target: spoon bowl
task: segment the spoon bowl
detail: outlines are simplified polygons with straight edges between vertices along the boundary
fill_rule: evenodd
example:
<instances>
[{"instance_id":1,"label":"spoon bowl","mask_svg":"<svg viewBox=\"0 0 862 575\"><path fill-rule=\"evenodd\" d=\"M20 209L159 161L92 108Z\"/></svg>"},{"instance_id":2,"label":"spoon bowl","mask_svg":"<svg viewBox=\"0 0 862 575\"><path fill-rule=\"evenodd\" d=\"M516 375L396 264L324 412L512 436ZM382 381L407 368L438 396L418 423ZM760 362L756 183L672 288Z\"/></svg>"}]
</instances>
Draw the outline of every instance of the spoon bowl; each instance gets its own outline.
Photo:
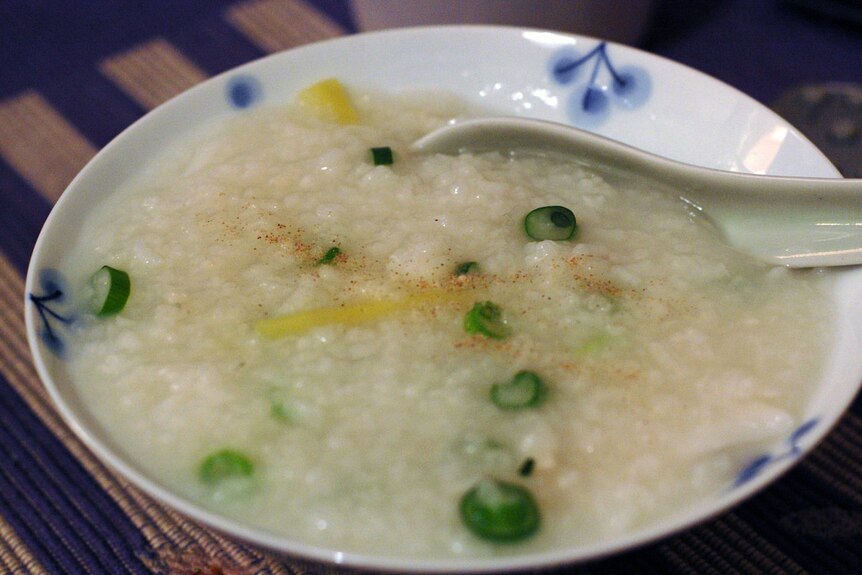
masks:
<instances>
[{"instance_id":1,"label":"spoon bowl","mask_svg":"<svg viewBox=\"0 0 862 575\"><path fill-rule=\"evenodd\" d=\"M428 134L413 144L413 150L422 153L454 154L472 152L529 150L545 153L575 156L583 162L668 186L677 191L681 199L713 222L728 243L741 251L772 264L797 268L843 266L862 264L862 180L854 179L806 178L749 174L704 168L664 158L589 132L559 123L516 117L495 117L469 120L448 125Z\"/></svg>"}]
</instances>

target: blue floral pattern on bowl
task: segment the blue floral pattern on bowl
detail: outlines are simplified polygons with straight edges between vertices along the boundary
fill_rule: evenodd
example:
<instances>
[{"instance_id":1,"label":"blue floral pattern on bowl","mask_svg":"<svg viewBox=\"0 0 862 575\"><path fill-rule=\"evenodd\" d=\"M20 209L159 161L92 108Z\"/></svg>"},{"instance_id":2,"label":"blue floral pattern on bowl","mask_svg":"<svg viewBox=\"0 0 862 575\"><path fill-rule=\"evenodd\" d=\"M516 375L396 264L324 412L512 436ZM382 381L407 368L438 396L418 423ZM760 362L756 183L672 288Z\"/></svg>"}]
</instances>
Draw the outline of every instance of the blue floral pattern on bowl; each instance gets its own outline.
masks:
<instances>
[{"instance_id":1,"label":"blue floral pattern on bowl","mask_svg":"<svg viewBox=\"0 0 862 575\"><path fill-rule=\"evenodd\" d=\"M648 101L652 90L652 81L647 71L641 67L630 65L618 67L610 59L607 42L601 42L584 55L573 48L566 48L556 53L552 58L550 64L550 74L554 81L561 86L575 85L575 89L569 97L566 108L570 120L574 125L584 128L598 127L609 117L613 104L628 110L636 109ZM589 68L589 75L585 83L580 82L584 72Z\"/></svg>"},{"instance_id":2,"label":"blue floral pattern on bowl","mask_svg":"<svg viewBox=\"0 0 862 575\"><path fill-rule=\"evenodd\" d=\"M225 95L228 102L233 108L240 109L245 109L253 107L263 99L263 90L260 82L256 77L245 75L241 75L233 78L227 83Z\"/></svg>"},{"instance_id":3,"label":"blue floral pattern on bowl","mask_svg":"<svg viewBox=\"0 0 862 575\"><path fill-rule=\"evenodd\" d=\"M67 328L76 320L74 313L70 308L67 296L69 292L66 280L60 272L52 268L42 269L39 275L39 286L41 290L40 294L30 292L27 297L29 302L33 304L41 322L38 332L40 338L46 347L59 357L63 357L66 350L66 344L61 330Z\"/></svg>"},{"instance_id":4,"label":"blue floral pattern on bowl","mask_svg":"<svg viewBox=\"0 0 862 575\"><path fill-rule=\"evenodd\" d=\"M770 466L783 461L799 457L805 451L799 442L818 425L819 418L812 418L802 424L790 434L777 452L761 454L749 462L738 474L732 486L734 488L749 482Z\"/></svg>"}]
</instances>

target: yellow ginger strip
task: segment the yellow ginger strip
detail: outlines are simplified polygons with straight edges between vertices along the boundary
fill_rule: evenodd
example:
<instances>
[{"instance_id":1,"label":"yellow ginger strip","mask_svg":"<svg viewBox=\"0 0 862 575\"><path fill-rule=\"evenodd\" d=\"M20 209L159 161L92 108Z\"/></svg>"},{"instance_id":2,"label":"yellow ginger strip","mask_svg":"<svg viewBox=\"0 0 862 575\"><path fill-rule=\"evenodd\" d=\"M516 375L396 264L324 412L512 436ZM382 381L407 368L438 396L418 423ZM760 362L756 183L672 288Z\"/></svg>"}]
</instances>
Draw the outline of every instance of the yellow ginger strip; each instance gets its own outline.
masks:
<instances>
[{"instance_id":1,"label":"yellow ginger strip","mask_svg":"<svg viewBox=\"0 0 862 575\"><path fill-rule=\"evenodd\" d=\"M333 324L354 325L379 319L397 312L415 309L426 305L461 301L474 297L470 290L447 291L436 290L409 295L400 299L386 300L373 300L301 311L258 321L255 326L258 333L266 338L274 339L290 335L297 335L318 327Z\"/></svg>"},{"instance_id":2,"label":"yellow ginger strip","mask_svg":"<svg viewBox=\"0 0 862 575\"><path fill-rule=\"evenodd\" d=\"M329 78L306 87L297 94L297 101L309 108L321 119L342 124L354 124L359 122L359 114L351 102L347 92L341 82L334 78Z\"/></svg>"}]
</instances>

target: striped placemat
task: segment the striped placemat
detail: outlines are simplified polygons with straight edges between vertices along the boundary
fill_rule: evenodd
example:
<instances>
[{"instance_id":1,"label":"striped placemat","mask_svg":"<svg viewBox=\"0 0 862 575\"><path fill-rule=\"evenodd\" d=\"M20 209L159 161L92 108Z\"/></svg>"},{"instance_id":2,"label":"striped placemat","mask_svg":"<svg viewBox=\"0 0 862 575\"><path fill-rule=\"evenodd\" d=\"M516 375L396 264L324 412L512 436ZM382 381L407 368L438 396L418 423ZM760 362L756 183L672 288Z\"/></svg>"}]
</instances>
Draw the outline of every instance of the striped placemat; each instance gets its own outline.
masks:
<instances>
[{"instance_id":1,"label":"striped placemat","mask_svg":"<svg viewBox=\"0 0 862 575\"><path fill-rule=\"evenodd\" d=\"M130 33L127 44L81 60L75 52L43 73L65 75L48 83L35 76L12 92L0 90L0 486L0 573L107 573L215 575L339 572L336 567L283 558L226 538L162 506L105 468L61 422L34 370L26 344L23 317L23 277L39 229L66 185L102 145L142 114L207 77L264 54L343 34L347 30L320 9L332 10L333 1L275 0L191 2L199 13L186 26L161 26ZM826 442L776 485L735 510L694 529L622 555L568 570L586 573L862 573L862 407L859 400ZM20 11L21 25L28 25L26 11Z\"/></svg>"}]
</instances>

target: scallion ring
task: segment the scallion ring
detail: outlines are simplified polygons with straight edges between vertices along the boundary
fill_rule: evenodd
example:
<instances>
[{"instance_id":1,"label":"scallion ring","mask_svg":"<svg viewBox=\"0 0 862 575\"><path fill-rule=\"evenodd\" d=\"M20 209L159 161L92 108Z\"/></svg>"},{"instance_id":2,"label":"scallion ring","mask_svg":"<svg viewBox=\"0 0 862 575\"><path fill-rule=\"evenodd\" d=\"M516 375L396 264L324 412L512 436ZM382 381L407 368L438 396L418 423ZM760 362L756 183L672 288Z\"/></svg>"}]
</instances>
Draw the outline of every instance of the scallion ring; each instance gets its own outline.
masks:
<instances>
[{"instance_id":1,"label":"scallion ring","mask_svg":"<svg viewBox=\"0 0 862 575\"><path fill-rule=\"evenodd\" d=\"M486 479L481 481L466 493L460 501L460 514L463 522L471 532L484 539L496 542L513 542L525 539L536 533L540 527L541 516L538 504L532 494L525 488L515 484L495 479Z\"/></svg>"},{"instance_id":2,"label":"scallion ring","mask_svg":"<svg viewBox=\"0 0 862 575\"><path fill-rule=\"evenodd\" d=\"M131 285L129 274L124 271L105 265L92 276L91 283L94 291L93 302L93 309L97 316L104 317L119 313L125 306L130 295Z\"/></svg>"},{"instance_id":3,"label":"scallion ring","mask_svg":"<svg viewBox=\"0 0 862 575\"><path fill-rule=\"evenodd\" d=\"M471 274L479 273L479 264L474 261L468 261L458 264L456 267L454 273L455 276L463 276Z\"/></svg>"},{"instance_id":4,"label":"scallion ring","mask_svg":"<svg viewBox=\"0 0 862 575\"><path fill-rule=\"evenodd\" d=\"M520 409L530 407L536 407L541 404L546 395L546 387L542 379L535 372L525 370L517 372L512 379L504 383L496 383L491 386L490 395L494 404L503 409Z\"/></svg>"},{"instance_id":5,"label":"scallion ring","mask_svg":"<svg viewBox=\"0 0 862 575\"><path fill-rule=\"evenodd\" d=\"M202 482L209 485L215 485L227 480L252 477L254 470L254 464L248 456L241 452L231 449L224 449L207 456L200 465L199 476Z\"/></svg>"},{"instance_id":6,"label":"scallion ring","mask_svg":"<svg viewBox=\"0 0 862 575\"><path fill-rule=\"evenodd\" d=\"M318 265L330 265L334 263L336 259L341 253L340 247L335 246L328 249L327 251L317 262Z\"/></svg>"},{"instance_id":7,"label":"scallion ring","mask_svg":"<svg viewBox=\"0 0 862 575\"><path fill-rule=\"evenodd\" d=\"M477 302L469 312L465 315L464 324L464 328L467 333L474 334L480 334L493 339L503 339L509 335L510 331L508 326L503 317L502 308L490 301Z\"/></svg>"},{"instance_id":8,"label":"scallion ring","mask_svg":"<svg viewBox=\"0 0 862 575\"><path fill-rule=\"evenodd\" d=\"M391 147L386 146L384 147L375 147L371 148L372 159L375 166L386 165L390 165L394 163L394 154Z\"/></svg>"},{"instance_id":9,"label":"scallion ring","mask_svg":"<svg viewBox=\"0 0 862 575\"><path fill-rule=\"evenodd\" d=\"M535 209L528 213L524 220L524 225L527 235L531 238L537 240L569 240L574 236L577 225L575 216L571 210L562 206L546 206Z\"/></svg>"}]
</instances>

